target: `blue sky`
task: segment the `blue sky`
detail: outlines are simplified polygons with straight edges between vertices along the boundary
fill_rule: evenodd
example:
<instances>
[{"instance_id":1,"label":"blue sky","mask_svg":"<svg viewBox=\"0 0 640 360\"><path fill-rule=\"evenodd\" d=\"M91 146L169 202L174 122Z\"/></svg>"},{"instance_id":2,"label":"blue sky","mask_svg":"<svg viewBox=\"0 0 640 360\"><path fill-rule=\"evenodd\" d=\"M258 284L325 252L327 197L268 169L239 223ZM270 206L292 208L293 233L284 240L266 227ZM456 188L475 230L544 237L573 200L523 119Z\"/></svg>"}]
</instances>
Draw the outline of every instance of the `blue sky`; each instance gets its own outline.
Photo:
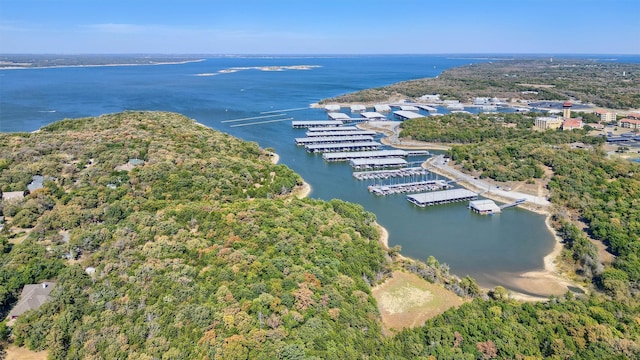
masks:
<instances>
[{"instance_id":1,"label":"blue sky","mask_svg":"<svg viewBox=\"0 0 640 360\"><path fill-rule=\"evenodd\" d=\"M640 54L640 0L449 0L443 1L421 0L289 0L241 0L219 1L173 0L0 0L0 53L56 53L61 54L102 53L215 54L344 54L537 53Z\"/></svg>"}]
</instances>

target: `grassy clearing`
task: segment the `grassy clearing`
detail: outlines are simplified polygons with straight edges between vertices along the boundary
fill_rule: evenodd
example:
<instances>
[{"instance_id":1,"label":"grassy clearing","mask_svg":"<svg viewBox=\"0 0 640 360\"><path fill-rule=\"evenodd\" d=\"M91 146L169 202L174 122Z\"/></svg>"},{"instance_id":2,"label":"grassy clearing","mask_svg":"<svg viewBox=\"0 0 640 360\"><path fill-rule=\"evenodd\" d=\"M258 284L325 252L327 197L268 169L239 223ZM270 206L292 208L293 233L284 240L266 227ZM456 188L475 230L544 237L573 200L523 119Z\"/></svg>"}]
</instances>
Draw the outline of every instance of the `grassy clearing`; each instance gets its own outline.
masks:
<instances>
[{"instance_id":1,"label":"grassy clearing","mask_svg":"<svg viewBox=\"0 0 640 360\"><path fill-rule=\"evenodd\" d=\"M6 360L43 360L47 359L48 353L46 350L37 352L31 351L24 347L17 347L11 344L6 350Z\"/></svg>"},{"instance_id":2,"label":"grassy clearing","mask_svg":"<svg viewBox=\"0 0 640 360\"><path fill-rule=\"evenodd\" d=\"M458 306L463 303L463 299L438 285L432 284L412 274L399 271L395 271L391 279L373 289L373 294L378 304L386 334L389 335L404 328L422 326L426 320L435 316L454 306Z\"/></svg>"}]
</instances>

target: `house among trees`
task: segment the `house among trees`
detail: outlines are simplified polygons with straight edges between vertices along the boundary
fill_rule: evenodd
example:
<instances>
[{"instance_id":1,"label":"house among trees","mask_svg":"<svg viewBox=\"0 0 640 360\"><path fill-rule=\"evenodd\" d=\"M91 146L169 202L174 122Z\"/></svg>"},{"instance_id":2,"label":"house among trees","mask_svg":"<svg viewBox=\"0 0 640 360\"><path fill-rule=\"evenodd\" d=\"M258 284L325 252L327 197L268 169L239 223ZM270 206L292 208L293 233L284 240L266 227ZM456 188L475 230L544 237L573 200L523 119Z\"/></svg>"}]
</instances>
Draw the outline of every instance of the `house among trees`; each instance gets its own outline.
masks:
<instances>
[{"instance_id":1,"label":"house among trees","mask_svg":"<svg viewBox=\"0 0 640 360\"><path fill-rule=\"evenodd\" d=\"M40 284L29 284L24 286L19 301L8 314L8 319L15 319L27 311L37 309L51 299L50 294L55 285L55 282L43 282Z\"/></svg>"}]
</instances>

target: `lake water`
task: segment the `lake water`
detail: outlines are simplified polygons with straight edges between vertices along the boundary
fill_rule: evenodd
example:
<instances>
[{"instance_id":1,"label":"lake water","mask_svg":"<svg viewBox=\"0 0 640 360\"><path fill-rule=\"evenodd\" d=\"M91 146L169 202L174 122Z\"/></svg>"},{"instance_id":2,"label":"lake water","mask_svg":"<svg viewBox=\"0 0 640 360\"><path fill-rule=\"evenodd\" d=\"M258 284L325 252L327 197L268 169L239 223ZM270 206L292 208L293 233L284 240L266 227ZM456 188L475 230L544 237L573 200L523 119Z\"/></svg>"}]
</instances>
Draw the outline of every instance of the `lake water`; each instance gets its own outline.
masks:
<instances>
[{"instance_id":1,"label":"lake water","mask_svg":"<svg viewBox=\"0 0 640 360\"><path fill-rule=\"evenodd\" d=\"M325 163L319 155L309 154L294 144L293 137L304 137L305 130L292 130L290 121L274 122L249 126L235 126L253 121L225 122L234 119L280 114L285 115L253 120L264 121L292 117L296 120L325 120L327 115L323 110L309 109L309 105L322 99L362 89L386 85L405 80L436 76L445 69L483 60L469 58L437 56L363 56L301 57L227 57L213 58L200 62L176 65L96 67L0 70L0 132L32 131L56 120L99 115L127 110L155 110L179 112L213 128L276 150L282 162L300 174L314 188L310 197L328 200L336 198L361 204L376 215L379 223L389 230L389 246L402 245L402 255L424 260L431 255L451 266L452 272L460 276L471 275L483 286L491 287L501 284L501 274L524 272L542 268L544 256L551 251L555 241L544 225L544 217L518 208L511 208L496 216L479 216L468 210L465 203L425 208L415 207L406 201L404 195L377 197L365 190L369 183L353 180L348 164ZM309 70L284 69L280 71L264 71L253 67L316 65ZM300 108L305 110L275 111Z\"/></svg>"}]
</instances>

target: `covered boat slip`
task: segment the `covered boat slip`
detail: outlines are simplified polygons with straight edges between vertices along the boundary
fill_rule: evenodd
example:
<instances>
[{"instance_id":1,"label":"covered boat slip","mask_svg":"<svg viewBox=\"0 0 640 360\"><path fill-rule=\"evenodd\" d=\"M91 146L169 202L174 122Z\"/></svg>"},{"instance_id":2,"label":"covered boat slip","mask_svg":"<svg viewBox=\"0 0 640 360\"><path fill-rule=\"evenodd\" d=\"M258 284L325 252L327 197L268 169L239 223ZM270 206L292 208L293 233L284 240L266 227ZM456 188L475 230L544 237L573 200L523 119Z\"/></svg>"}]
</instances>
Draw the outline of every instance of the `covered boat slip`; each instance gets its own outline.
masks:
<instances>
[{"instance_id":1,"label":"covered boat slip","mask_svg":"<svg viewBox=\"0 0 640 360\"><path fill-rule=\"evenodd\" d=\"M359 128L355 126L340 126L338 127L332 126L328 127L312 127L308 129L308 133L314 132L333 131L339 132L340 131L354 131L359 130Z\"/></svg>"},{"instance_id":2,"label":"covered boat slip","mask_svg":"<svg viewBox=\"0 0 640 360\"><path fill-rule=\"evenodd\" d=\"M350 130L346 131L342 130L330 131L332 130L324 131L307 131L306 134L307 137L317 137L340 136L351 136L358 135L375 136L377 132L369 130L360 130L356 129L354 130ZM335 129L341 129L340 128Z\"/></svg>"},{"instance_id":3,"label":"covered boat slip","mask_svg":"<svg viewBox=\"0 0 640 360\"><path fill-rule=\"evenodd\" d=\"M406 167L408 168L389 170L361 171L353 173L353 177L359 180L370 180L385 179L403 177L407 177L426 176L431 172L425 168L421 167Z\"/></svg>"},{"instance_id":4,"label":"covered boat slip","mask_svg":"<svg viewBox=\"0 0 640 360\"><path fill-rule=\"evenodd\" d=\"M373 141L368 141L366 142L341 143L323 144L314 144L306 145L305 148L308 152L316 153L319 152L347 152L352 151L371 150L375 150L379 149L382 145L381 143Z\"/></svg>"},{"instance_id":5,"label":"covered boat slip","mask_svg":"<svg viewBox=\"0 0 640 360\"><path fill-rule=\"evenodd\" d=\"M313 137L295 138L296 145L319 144L345 143L365 142L369 142L373 141L373 137L364 135L355 135L353 136L335 136L323 137L319 136L317 137Z\"/></svg>"},{"instance_id":6,"label":"covered boat slip","mask_svg":"<svg viewBox=\"0 0 640 360\"><path fill-rule=\"evenodd\" d=\"M484 200L480 200L470 201L468 208L481 215L501 213L501 208L492 200L486 199Z\"/></svg>"},{"instance_id":7,"label":"covered boat slip","mask_svg":"<svg viewBox=\"0 0 640 360\"><path fill-rule=\"evenodd\" d=\"M408 156L406 151L402 150L381 150L379 151L368 151L346 152L340 152L327 154L323 154L323 159L326 161L348 161L352 159L361 158L373 158L396 157L404 157Z\"/></svg>"},{"instance_id":8,"label":"covered boat slip","mask_svg":"<svg viewBox=\"0 0 640 360\"><path fill-rule=\"evenodd\" d=\"M450 203L455 202L472 200L477 198L478 194L466 189L454 189L450 190L447 190L431 192L409 195L407 195L407 200L418 206L423 207Z\"/></svg>"},{"instance_id":9,"label":"covered boat slip","mask_svg":"<svg viewBox=\"0 0 640 360\"><path fill-rule=\"evenodd\" d=\"M350 166L356 170L377 169L406 167L408 163L405 159L394 157L386 157L384 158L362 158L350 159Z\"/></svg>"},{"instance_id":10,"label":"covered boat slip","mask_svg":"<svg viewBox=\"0 0 640 360\"><path fill-rule=\"evenodd\" d=\"M292 121L292 128L303 128L324 127L338 127L343 125L343 122L338 120L309 120L307 121L302 120L298 121Z\"/></svg>"},{"instance_id":11,"label":"covered boat slip","mask_svg":"<svg viewBox=\"0 0 640 360\"><path fill-rule=\"evenodd\" d=\"M385 185L372 185L368 187L369 192L379 196L380 196L412 192L431 191L446 189L452 187L445 180L428 180L422 181L404 183Z\"/></svg>"}]
</instances>

